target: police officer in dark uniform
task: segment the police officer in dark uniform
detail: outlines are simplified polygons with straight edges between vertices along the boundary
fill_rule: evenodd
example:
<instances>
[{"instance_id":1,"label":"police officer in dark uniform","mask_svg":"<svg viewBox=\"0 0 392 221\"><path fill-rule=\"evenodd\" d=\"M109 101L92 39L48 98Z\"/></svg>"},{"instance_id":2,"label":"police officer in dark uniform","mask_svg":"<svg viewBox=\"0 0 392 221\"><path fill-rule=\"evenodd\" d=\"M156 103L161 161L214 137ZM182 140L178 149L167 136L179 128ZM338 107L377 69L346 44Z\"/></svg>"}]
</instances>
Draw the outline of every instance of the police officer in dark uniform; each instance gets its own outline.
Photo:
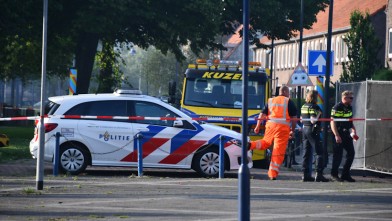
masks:
<instances>
[{"instance_id":1,"label":"police officer in dark uniform","mask_svg":"<svg viewBox=\"0 0 392 221\"><path fill-rule=\"evenodd\" d=\"M302 170L303 174L302 181L305 182L311 181L322 182L328 182L329 180L323 176L324 165L323 164L323 149L320 143L321 121L303 121L303 155ZM306 99L306 103L302 106L301 111L301 119L317 119L321 114L321 109L317 104L318 92L315 90L313 90L308 92ZM314 146L316 153L316 164L317 170L316 177L314 178L310 176L310 169L312 154L312 149Z\"/></svg>"},{"instance_id":2,"label":"police officer in dark uniform","mask_svg":"<svg viewBox=\"0 0 392 221\"><path fill-rule=\"evenodd\" d=\"M350 175L350 168L353 162L354 157L355 153L353 143L353 139L350 135L349 129L351 128L353 134L356 135L356 131L352 121L332 121L331 124L332 131L335 136L334 142L333 153L334 151L333 157L331 175L331 181L338 181L340 182L345 180L349 182L356 182ZM335 105L332 109L331 118L334 119L348 118L352 118L353 113L352 112L353 92L349 91L344 91L342 94L342 101ZM342 159L343 149L347 152L342 174L339 179L338 173L338 169Z\"/></svg>"}]
</instances>

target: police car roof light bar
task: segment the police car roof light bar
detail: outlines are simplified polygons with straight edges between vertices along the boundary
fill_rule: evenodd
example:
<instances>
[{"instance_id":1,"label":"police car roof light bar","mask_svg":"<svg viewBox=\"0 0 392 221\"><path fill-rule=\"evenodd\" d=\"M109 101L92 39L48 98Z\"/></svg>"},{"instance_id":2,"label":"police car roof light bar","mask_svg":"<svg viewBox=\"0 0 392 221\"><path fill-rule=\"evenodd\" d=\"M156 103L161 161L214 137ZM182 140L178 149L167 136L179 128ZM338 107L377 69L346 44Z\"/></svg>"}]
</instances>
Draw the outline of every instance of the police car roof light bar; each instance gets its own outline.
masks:
<instances>
[{"instance_id":1,"label":"police car roof light bar","mask_svg":"<svg viewBox=\"0 0 392 221\"><path fill-rule=\"evenodd\" d=\"M128 89L116 88L114 92L114 94L118 96L119 95L142 95L142 94L141 90Z\"/></svg>"}]
</instances>

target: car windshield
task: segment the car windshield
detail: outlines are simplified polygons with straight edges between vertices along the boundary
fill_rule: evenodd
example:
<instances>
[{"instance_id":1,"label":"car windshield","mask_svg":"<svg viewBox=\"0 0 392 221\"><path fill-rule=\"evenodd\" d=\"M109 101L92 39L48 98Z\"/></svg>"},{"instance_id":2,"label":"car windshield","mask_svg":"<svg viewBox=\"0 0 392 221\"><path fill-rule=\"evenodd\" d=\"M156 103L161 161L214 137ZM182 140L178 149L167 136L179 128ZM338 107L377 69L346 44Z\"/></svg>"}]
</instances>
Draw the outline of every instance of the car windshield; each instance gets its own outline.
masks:
<instances>
[{"instance_id":1,"label":"car windshield","mask_svg":"<svg viewBox=\"0 0 392 221\"><path fill-rule=\"evenodd\" d=\"M219 108L223 108L242 109L242 81L240 80L207 79L199 78L188 78L186 84L184 104L191 106L210 107ZM264 107L265 99L265 83L256 81L248 81L249 89L249 102L248 109L260 109Z\"/></svg>"}]
</instances>

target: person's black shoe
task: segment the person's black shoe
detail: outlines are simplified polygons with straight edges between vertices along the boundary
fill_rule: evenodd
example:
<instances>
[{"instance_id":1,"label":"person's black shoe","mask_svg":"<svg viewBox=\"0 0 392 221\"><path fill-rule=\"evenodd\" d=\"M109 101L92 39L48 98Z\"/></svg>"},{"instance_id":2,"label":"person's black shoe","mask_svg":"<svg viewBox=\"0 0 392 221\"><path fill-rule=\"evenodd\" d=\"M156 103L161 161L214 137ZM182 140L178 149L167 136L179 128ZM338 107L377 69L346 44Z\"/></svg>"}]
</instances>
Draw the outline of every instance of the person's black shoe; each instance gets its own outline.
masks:
<instances>
[{"instance_id":1,"label":"person's black shoe","mask_svg":"<svg viewBox=\"0 0 392 221\"><path fill-rule=\"evenodd\" d=\"M340 178L338 177L340 176L337 176L331 175L330 180L336 182L342 182L344 181Z\"/></svg>"},{"instance_id":2,"label":"person's black shoe","mask_svg":"<svg viewBox=\"0 0 392 221\"><path fill-rule=\"evenodd\" d=\"M322 173L316 173L315 182L329 182L329 179L325 178Z\"/></svg>"},{"instance_id":3,"label":"person's black shoe","mask_svg":"<svg viewBox=\"0 0 392 221\"><path fill-rule=\"evenodd\" d=\"M349 182L355 182L355 178L354 180L350 175L343 175L342 174L341 179L346 181Z\"/></svg>"},{"instance_id":4,"label":"person's black shoe","mask_svg":"<svg viewBox=\"0 0 392 221\"><path fill-rule=\"evenodd\" d=\"M276 180L276 177L269 177L269 180Z\"/></svg>"},{"instance_id":5,"label":"person's black shoe","mask_svg":"<svg viewBox=\"0 0 392 221\"><path fill-rule=\"evenodd\" d=\"M298 165L300 164L295 161L294 162L293 160L292 165Z\"/></svg>"},{"instance_id":6,"label":"person's black shoe","mask_svg":"<svg viewBox=\"0 0 392 221\"><path fill-rule=\"evenodd\" d=\"M305 182L314 182L315 180L316 179L312 177L308 174L310 173L305 173L302 178L302 181Z\"/></svg>"}]
</instances>

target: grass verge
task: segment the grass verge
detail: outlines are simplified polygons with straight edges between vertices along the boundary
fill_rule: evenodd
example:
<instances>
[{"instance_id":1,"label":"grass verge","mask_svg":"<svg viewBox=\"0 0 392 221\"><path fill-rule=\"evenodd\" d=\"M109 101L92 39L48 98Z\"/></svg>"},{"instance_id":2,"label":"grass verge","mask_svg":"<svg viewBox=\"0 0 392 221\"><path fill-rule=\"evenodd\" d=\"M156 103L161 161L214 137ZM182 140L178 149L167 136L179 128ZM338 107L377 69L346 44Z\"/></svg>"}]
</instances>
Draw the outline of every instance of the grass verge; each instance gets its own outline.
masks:
<instances>
[{"instance_id":1,"label":"grass verge","mask_svg":"<svg viewBox=\"0 0 392 221\"><path fill-rule=\"evenodd\" d=\"M31 159L31 155L29 152L29 144L34 135L34 126L14 126L16 127L8 126L0 126L0 133L7 135L10 140L10 146L6 147L0 147L0 163L4 163L5 161L9 161L23 159Z\"/></svg>"}]
</instances>

